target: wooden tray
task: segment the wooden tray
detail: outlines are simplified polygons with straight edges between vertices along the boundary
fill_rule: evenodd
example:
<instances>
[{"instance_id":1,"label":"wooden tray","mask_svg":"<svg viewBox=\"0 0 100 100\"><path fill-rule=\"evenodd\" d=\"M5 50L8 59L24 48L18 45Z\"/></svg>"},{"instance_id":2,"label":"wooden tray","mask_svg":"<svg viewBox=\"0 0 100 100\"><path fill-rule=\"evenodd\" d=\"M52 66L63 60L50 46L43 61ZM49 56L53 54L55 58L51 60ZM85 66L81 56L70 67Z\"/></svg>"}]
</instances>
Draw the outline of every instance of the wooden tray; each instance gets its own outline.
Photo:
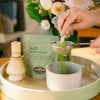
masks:
<instances>
[{"instance_id":1,"label":"wooden tray","mask_svg":"<svg viewBox=\"0 0 100 100\"><path fill-rule=\"evenodd\" d=\"M97 95L100 91L100 65L95 62L92 61L88 59L76 56L72 56L72 61L76 63L81 64L83 67L83 72L82 77L81 86L80 88L65 90L67 91L50 91L47 87L45 78L44 80L40 79L34 79L30 77L26 76L25 77L23 80L17 82L13 82L8 79L8 75L5 72L6 67L8 63L8 62L3 65L0 70L0 77L1 89L4 94L14 100L88 100L92 98ZM74 80L73 81L74 83Z\"/></svg>"}]
</instances>

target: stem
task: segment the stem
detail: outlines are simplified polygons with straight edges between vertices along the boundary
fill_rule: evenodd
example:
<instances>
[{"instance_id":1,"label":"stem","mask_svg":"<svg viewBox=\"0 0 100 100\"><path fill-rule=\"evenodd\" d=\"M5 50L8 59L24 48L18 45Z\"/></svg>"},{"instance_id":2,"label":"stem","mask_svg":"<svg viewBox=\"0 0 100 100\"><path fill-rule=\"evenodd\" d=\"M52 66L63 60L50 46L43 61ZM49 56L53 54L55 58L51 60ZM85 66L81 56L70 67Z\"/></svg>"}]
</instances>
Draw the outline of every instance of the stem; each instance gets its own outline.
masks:
<instances>
[{"instance_id":1,"label":"stem","mask_svg":"<svg viewBox=\"0 0 100 100\"><path fill-rule=\"evenodd\" d=\"M50 21L52 17L51 12L49 9L48 12L50 19Z\"/></svg>"},{"instance_id":2,"label":"stem","mask_svg":"<svg viewBox=\"0 0 100 100\"><path fill-rule=\"evenodd\" d=\"M58 55L59 59L61 62L61 70L62 74L65 74L64 67L63 57L60 55Z\"/></svg>"}]
</instances>

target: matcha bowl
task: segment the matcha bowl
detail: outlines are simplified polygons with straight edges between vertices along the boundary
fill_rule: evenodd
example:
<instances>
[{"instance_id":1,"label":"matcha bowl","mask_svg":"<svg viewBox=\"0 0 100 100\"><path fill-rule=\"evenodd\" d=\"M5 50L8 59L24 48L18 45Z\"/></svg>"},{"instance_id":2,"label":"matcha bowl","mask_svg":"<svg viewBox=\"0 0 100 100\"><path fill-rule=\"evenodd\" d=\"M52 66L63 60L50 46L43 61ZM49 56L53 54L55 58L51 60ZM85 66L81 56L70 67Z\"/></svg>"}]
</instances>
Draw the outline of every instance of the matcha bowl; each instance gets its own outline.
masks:
<instances>
[{"instance_id":1,"label":"matcha bowl","mask_svg":"<svg viewBox=\"0 0 100 100\"><path fill-rule=\"evenodd\" d=\"M78 64L71 62L64 62L64 66L65 74L62 74L61 69L61 62L55 62L50 64L46 67L46 70L47 84L47 85L50 90L55 91L66 91L64 90L79 88L81 85L81 80L82 70L82 66Z\"/></svg>"}]
</instances>

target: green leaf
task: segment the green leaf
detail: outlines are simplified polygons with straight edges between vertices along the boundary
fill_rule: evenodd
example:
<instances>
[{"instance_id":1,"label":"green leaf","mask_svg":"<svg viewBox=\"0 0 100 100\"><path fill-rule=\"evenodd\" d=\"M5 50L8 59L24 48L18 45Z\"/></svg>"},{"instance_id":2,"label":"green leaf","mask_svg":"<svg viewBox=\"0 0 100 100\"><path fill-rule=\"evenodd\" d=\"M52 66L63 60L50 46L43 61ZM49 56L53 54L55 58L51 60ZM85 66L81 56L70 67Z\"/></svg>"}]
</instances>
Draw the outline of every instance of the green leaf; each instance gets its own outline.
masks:
<instances>
[{"instance_id":1,"label":"green leaf","mask_svg":"<svg viewBox=\"0 0 100 100\"><path fill-rule=\"evenodd\" d=\"M52 25L52 34L55 36L60 36L60 34L58 30Z\"/></svg>"},{"instance_id":2,"label":"green leaf","mask_svg":"<svg viewBox=\"0 0 100 100\"><path fill-rule=\"evenodd\" d=\"M31 18L35 20L40 23L41 23L42 18L40 14L34 9L34 5L33 8L31 4L30 4L26 6L26 10L30 17Z\"/></svg>"},{"instance_id":3,"label":"green leaf","mask_svg":"<svg viewBox=\"0 0 100 100\"><path fill-rule=\"evenodd\" d=\"M52 18L52 14L50 10L48 10L48 13L51 20Z\"/></svg>"}]
</instances>

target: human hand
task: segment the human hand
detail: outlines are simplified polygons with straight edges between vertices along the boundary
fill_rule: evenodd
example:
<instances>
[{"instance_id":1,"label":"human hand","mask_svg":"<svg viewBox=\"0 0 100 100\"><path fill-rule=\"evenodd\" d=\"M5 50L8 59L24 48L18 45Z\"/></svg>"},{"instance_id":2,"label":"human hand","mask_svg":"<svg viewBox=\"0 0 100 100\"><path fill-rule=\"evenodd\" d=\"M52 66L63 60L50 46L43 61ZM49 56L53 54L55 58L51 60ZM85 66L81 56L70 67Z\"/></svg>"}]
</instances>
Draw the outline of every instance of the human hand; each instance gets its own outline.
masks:
<instances>
[{"instance_id":1,"label":"human hand","mask_svg":"<svg viewBox=\"0 0 100 100\"><path fill-rule=\"evenodd\" d=\"M91 46L91 48L95 48L96 53L100 53L100 36L94 40L91 40L90 48Z\"/></svg>"},{"instance_id":2,"label":"human hand","mask_svg":"<svg viewBox=\"0 0 100 100\"><path fill-rule=\"evenodd\" d=\"M67 10L59 16L58 25L58 29L61 34L61 36L62 36L73 30L82 29L88 28L91 27L96 24L96 20L97 20L95 16L95 12L94 14L95 11L89 11L81 9L74 7L72 8L71 8L68 10ZM100 16L99 17L100 19Z\"/></svg>"}]
</instances>

